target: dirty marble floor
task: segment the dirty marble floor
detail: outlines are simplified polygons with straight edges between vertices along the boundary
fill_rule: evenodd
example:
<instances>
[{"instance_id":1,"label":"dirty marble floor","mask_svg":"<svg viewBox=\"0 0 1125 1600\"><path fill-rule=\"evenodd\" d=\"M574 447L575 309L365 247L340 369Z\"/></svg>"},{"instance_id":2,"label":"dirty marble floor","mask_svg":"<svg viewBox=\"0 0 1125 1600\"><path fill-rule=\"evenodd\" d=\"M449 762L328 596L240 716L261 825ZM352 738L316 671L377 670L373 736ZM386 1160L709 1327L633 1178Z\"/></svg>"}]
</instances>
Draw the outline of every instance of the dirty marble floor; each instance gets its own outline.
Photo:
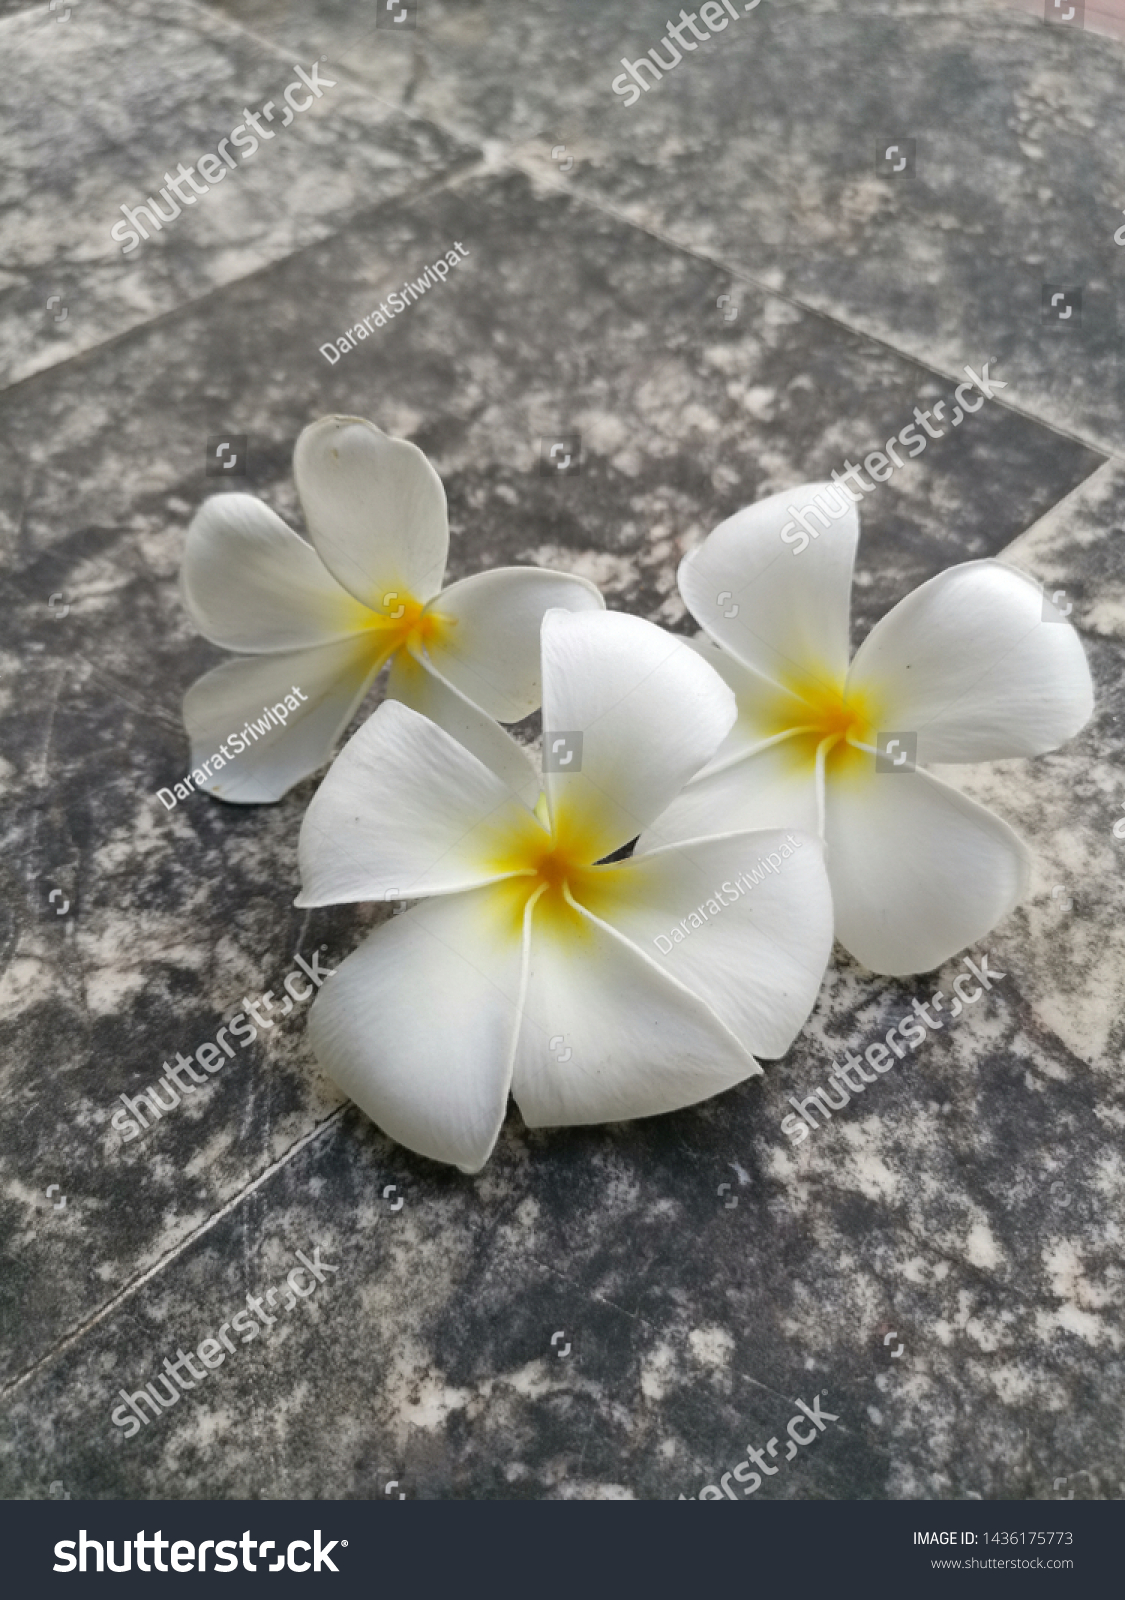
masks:
<instances>
[{"instance_id":1,"label":"dirty marble floor","mask_svg":"<svg viewBox=\"0 0 1125 1600\"><path fill-rule=\"evenodd\" d=\"M667 8L650 0L419 0L396 28L353 0L71 0L68 7L0 0L3 248L0 257L0 532L6 603L0 641L0 1321L0 1493L9 1498L665 1498L696 1495L817 1395L837 1419L755 1498L1118 1498L1125 1494L1122 1339L1125 624L1125 41L988 0L762 0L628 107L610 82L664 35ZM199 795L167 813L155 797L188 763L179 700L219 654L193 633L176 594L184 527L207 492L208 440L242 436L238 486L297 519L290 451L302 426L326 411L365 415L428 452L450 496L453 578L493 564L544 562L593 577L611 604L690 632L673 579L680 555L738 506L866 455L985 362L1006 388L863 501L855 633L944 565L1000 554L1065 596L1096 675L1098 706L1084 733L1056 755L960 771L957 781L1026 834L1037 861L1032 896L974 953L1004 975L983 1002L798 1148L779 1125L844 1046L871 1039L954 973L874 980L837 949L808 1028L766 1075L698 1108L632 1125L529 1134L513 1110L491 1165L472 1179L409 1155L348 1106L315 1066L299 1012L141 1140L124 1145L109 1125L114 1106L317 950L341 959L382 909L295 910L297 829L315 779L272 808L228 808ZM295 62L333 86L222 185L129 255L109 235L120 216L291 81ZM332 1265L313 1293L135 1438L111 1425L112 1407L286 1276L300 1253ZM469 253L449 281L336 365L319 348L459 240ZM578 434L581 471L550 478L538 469L552 438Z\"/></svg>"}]
</instances>

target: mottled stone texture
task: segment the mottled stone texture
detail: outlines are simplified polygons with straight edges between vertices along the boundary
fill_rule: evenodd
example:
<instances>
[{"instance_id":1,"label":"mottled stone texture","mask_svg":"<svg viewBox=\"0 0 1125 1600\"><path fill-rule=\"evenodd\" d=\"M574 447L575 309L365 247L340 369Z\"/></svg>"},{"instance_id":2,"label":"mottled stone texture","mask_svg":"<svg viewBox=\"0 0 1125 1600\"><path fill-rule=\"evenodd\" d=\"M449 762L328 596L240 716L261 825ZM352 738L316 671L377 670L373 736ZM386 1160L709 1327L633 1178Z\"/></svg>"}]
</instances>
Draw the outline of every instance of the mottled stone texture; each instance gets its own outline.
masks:
<instances>
[{"instance_id":1,"label":"mottled stone texture","mask_svg":"<svg viewBox=\"0 0 1125 1600\"><path fill-rule=\"evenodd\" d=\"M667 7L614 0L422 2L418 30L397 36L342 0L78 3L69 20L1 0L4 252L0 267L0 521L6 600L0 646L0 950L3 1494L89 1497L382 1497L389 1480L416 1497L676 1498L716 1479L817 1395L838 1420L765 1484L758 1497L1039 1498L1125 1494L1121 1326L1125 787L1122 765L1125 503L1119 346L1125 56L1112 38L1048 27L1015 7L899 0L761 4L627 109L609 86L620 65L661 40ZM247 488L297 520L290 455L301 426L326 411L366 415L427 450L449 491L452 575L537 560L594 577L612 605L687 630L674 575L681 554L739 505L867 455L986 360L1009 387L863 501L855 638L909 589L953 561L1000 553L1067 597L1090 654L1099 700L1088 729L1057 755L956 772L955 780L1022 830L1036 854L1032 897L985 942L997 987L798 1148L779 1124L845 1045L869 1042L958 968L910 981L873 979L838 951L805 1034L763 1077L695 1110L627 1126L529 1134L513 1111L491 1166L469 1179L403 1152L342 1101L314 1064L300 1010L140 1140L123 1146L108 1125L112 1106L314 951L341 959L385 909L295 910L297 830L315 780L268 809L232 809L198 796L168 814L154 798L187 764L179 699L218 653L192 633L175 588L184 527L205 493L204 441L227 430L249 437ZM124 258L108 230L133 205L320 57L333 90L158 236ZM109 1410L313 1253L337 1270L140 1436L125 1441ZM334 367L317 349L459 239L470 254L447 282ZM581 433L582 474L551 481L537 473L542 439ZM1080 325L1041 321L1042 284L1083 288ZM917 141L913 178L877 175L883 136Z\"/></svg>"}]
</instances>

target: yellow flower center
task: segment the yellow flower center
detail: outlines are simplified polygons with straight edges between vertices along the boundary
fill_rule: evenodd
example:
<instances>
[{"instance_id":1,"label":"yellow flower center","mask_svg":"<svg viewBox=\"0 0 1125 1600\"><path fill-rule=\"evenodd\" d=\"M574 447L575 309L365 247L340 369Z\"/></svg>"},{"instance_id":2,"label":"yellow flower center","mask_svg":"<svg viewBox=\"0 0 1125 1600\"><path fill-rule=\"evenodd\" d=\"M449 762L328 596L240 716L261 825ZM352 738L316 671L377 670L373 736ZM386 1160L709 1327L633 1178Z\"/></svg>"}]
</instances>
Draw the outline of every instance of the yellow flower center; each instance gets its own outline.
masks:
<instances>
[{"instance_id":1,"label":"yellow flower center","mask_svg":"<svg viewBox=\"0 0 1125 1600\"><path fill-rule=\"evenodd\" d=\"M879 725L878 710L868 693L853 688L849 691L845 683L827 673L793 678L786 686L788 693L783 699L779 696L773 720L778 735L793 731L793 737L785 741L783 748L796 765L814 764L818 750L829 741L824 754L826 772L839 779L851 767L863 768L871 759L859 746L874 746Z\"/></svg>"},{"instance_id":2,"label":"yellow flower center","mask_svg":"<svg viewBox=\"0 0 1125 1600\"><path fill-rule=\"evenodd\" d=\"M517 874L495 885L506 934L518 937L529 901L535 899L533 914L536 926L573 939L587 937L590 928L567 899L567 893L584 906L608 888L615 869L590 863L590 849L579 842L534 824L529 817L526 829L507 841L503 856L494 862L494 871ZM535 811L546 826L547 822L545 803L542 797Z\"/></svg>"},{"instance_id":3,"label":"yellow flower center","mask_svg":"<svg viewBox=\"0 0 1125 1600\"><path fill-rule=\"evenodd\" d=\"M569 859L566 852L561 849L555 841L551 840L537 860L529 863L537 878L538 886L542 886L550 895L561 895L566 884L577 863Z\"/></svg>"},{"instance_id":4,"label":"yellow flower center","mask_svg":"<svg viewBox=\"0 0 1125 1600\"><path fill-rule=\"evenodd\" d=\"M382 610L367 610L364 627L373 635L373 650L383 662L403 647L418 655L423 648L437 641L456 625L456 619L426 608L426 604L405 593L390 592L384 599Z\"/></svg>"},{"instance_id":5,"label":"yellow flower center","mask_svg":"<svg viewBox=\"0 0 1125 1600\"><path fill-rule=\"evenodd\" d=\"M816 683L804 685L799 692L809 711L807 726L816 731L818 742L833 735L841 740L851 739L866 742L870 721L864 698L855 695L847 697L844 684Z\"/></svg>"}]
</instances>

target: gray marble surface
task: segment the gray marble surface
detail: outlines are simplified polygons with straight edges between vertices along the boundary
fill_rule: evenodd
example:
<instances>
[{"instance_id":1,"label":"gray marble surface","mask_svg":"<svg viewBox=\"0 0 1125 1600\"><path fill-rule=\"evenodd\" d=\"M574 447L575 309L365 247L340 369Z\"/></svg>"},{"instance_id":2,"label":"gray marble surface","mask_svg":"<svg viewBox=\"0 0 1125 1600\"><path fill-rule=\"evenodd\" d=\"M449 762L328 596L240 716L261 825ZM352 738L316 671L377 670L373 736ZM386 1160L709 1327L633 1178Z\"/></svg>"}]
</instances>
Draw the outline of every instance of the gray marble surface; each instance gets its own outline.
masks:
<instances>
[{"instance_id":1,"label":"gray marble surface","mask_svg":"<svg viewBox=\"0 0 1125 1600\"><path fill-rule=\"evenodd\" d=\"M63 24L43 5L0 4L6 151L0 272L0 527L7 603L0 643L0 1215L0 1493L21 1497L352 1497L663 1498L696 1495L817 1395L837 1419L755 1498L1120 1498L1125 1492L1121 1319L1125 993L1123 694L1125 479L1115 294L1125 253L1112 243L1125 201L1122 45L965 1L763 4L627 109L608 90L620 58L659 43L666 11L650 4L421 4L417 29L397 36L346 4L79 0ZM987 359L1008 388L863 501L855 637L917 583L954 561L1000 553L1071 598L1099 691L1089 727L1057 755L960 771L957 781L1024 832L1036 856L1032 895L979 949L1005 977L971 1013L797 1149L779 1124L843 1046L867 1040L954 975L874 980L837 949L808 1028L766 1075L692 1111L616 1127L529 1134L513 1109L490 1167L469 1179L393 1146L317 1070L299 1012L140 1140L123 1146L108 1124L114 1105L315 951L342 959L384 908L294 909L297 831L315 779L272 808L229 808L197 795L169 815L154 798L186 765L181 693L219 654L192 633L175 588L185 526L204 494L205 440L224 429L248 436L247 488L297 520L290 456L301 426L326 411L362 414L427 450L450 496L452 574L536 560L592 576L613 605L690 632L673 578L680 555L739 505L868 454ZM124 259L107 230L154 186L322 55L332 93L161 235ZM337 1271L136 1438L112 1428L111 1407L316 1252ZM317 347L459 239L471 253L450 281L334 367ZM1049 330L1039 321L1041 281L1084 284L1081 329ZM918 139L913 180L877 178L874 142L886 132ZM580 432L582 474L553 481L538 475L542 439Z\"/></svg>"}]
</instances>

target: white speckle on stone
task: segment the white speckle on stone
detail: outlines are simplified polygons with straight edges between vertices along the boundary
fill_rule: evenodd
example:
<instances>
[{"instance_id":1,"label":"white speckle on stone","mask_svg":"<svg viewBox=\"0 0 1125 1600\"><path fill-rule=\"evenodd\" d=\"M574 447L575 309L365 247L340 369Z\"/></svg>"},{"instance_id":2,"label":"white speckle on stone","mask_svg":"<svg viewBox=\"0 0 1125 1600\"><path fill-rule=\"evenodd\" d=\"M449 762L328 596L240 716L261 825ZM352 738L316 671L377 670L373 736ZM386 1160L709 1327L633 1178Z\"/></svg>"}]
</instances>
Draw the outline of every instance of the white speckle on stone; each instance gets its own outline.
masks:
<instances>
[{"instance_id":1,"label":"white speckle on stone","mask_svg":"<svg viewBox=\"0 0 1125 1600\"><path fill-rule=\"evenodd\" d=\"M994 1240L986 1223L979 1221L970 1228L965 1248L966 1257L971 1264L985 1270L992 1270L1003 1260L1002 1253Z\"/></svg>"},{"instance_id":2,"label":"white speckle on stone","mask_svg":"<svg viewBox=\"0 0 1125 1600\"><path fill-rule=\"evenodd\" d=\"M730 1334L722 1328L712 1326L693 1330L688 1337L688 1342L694 1357L700 1364L719 1370L728 1366L733 1355L734 1341Z\"/></svg>"}]
</instances>

